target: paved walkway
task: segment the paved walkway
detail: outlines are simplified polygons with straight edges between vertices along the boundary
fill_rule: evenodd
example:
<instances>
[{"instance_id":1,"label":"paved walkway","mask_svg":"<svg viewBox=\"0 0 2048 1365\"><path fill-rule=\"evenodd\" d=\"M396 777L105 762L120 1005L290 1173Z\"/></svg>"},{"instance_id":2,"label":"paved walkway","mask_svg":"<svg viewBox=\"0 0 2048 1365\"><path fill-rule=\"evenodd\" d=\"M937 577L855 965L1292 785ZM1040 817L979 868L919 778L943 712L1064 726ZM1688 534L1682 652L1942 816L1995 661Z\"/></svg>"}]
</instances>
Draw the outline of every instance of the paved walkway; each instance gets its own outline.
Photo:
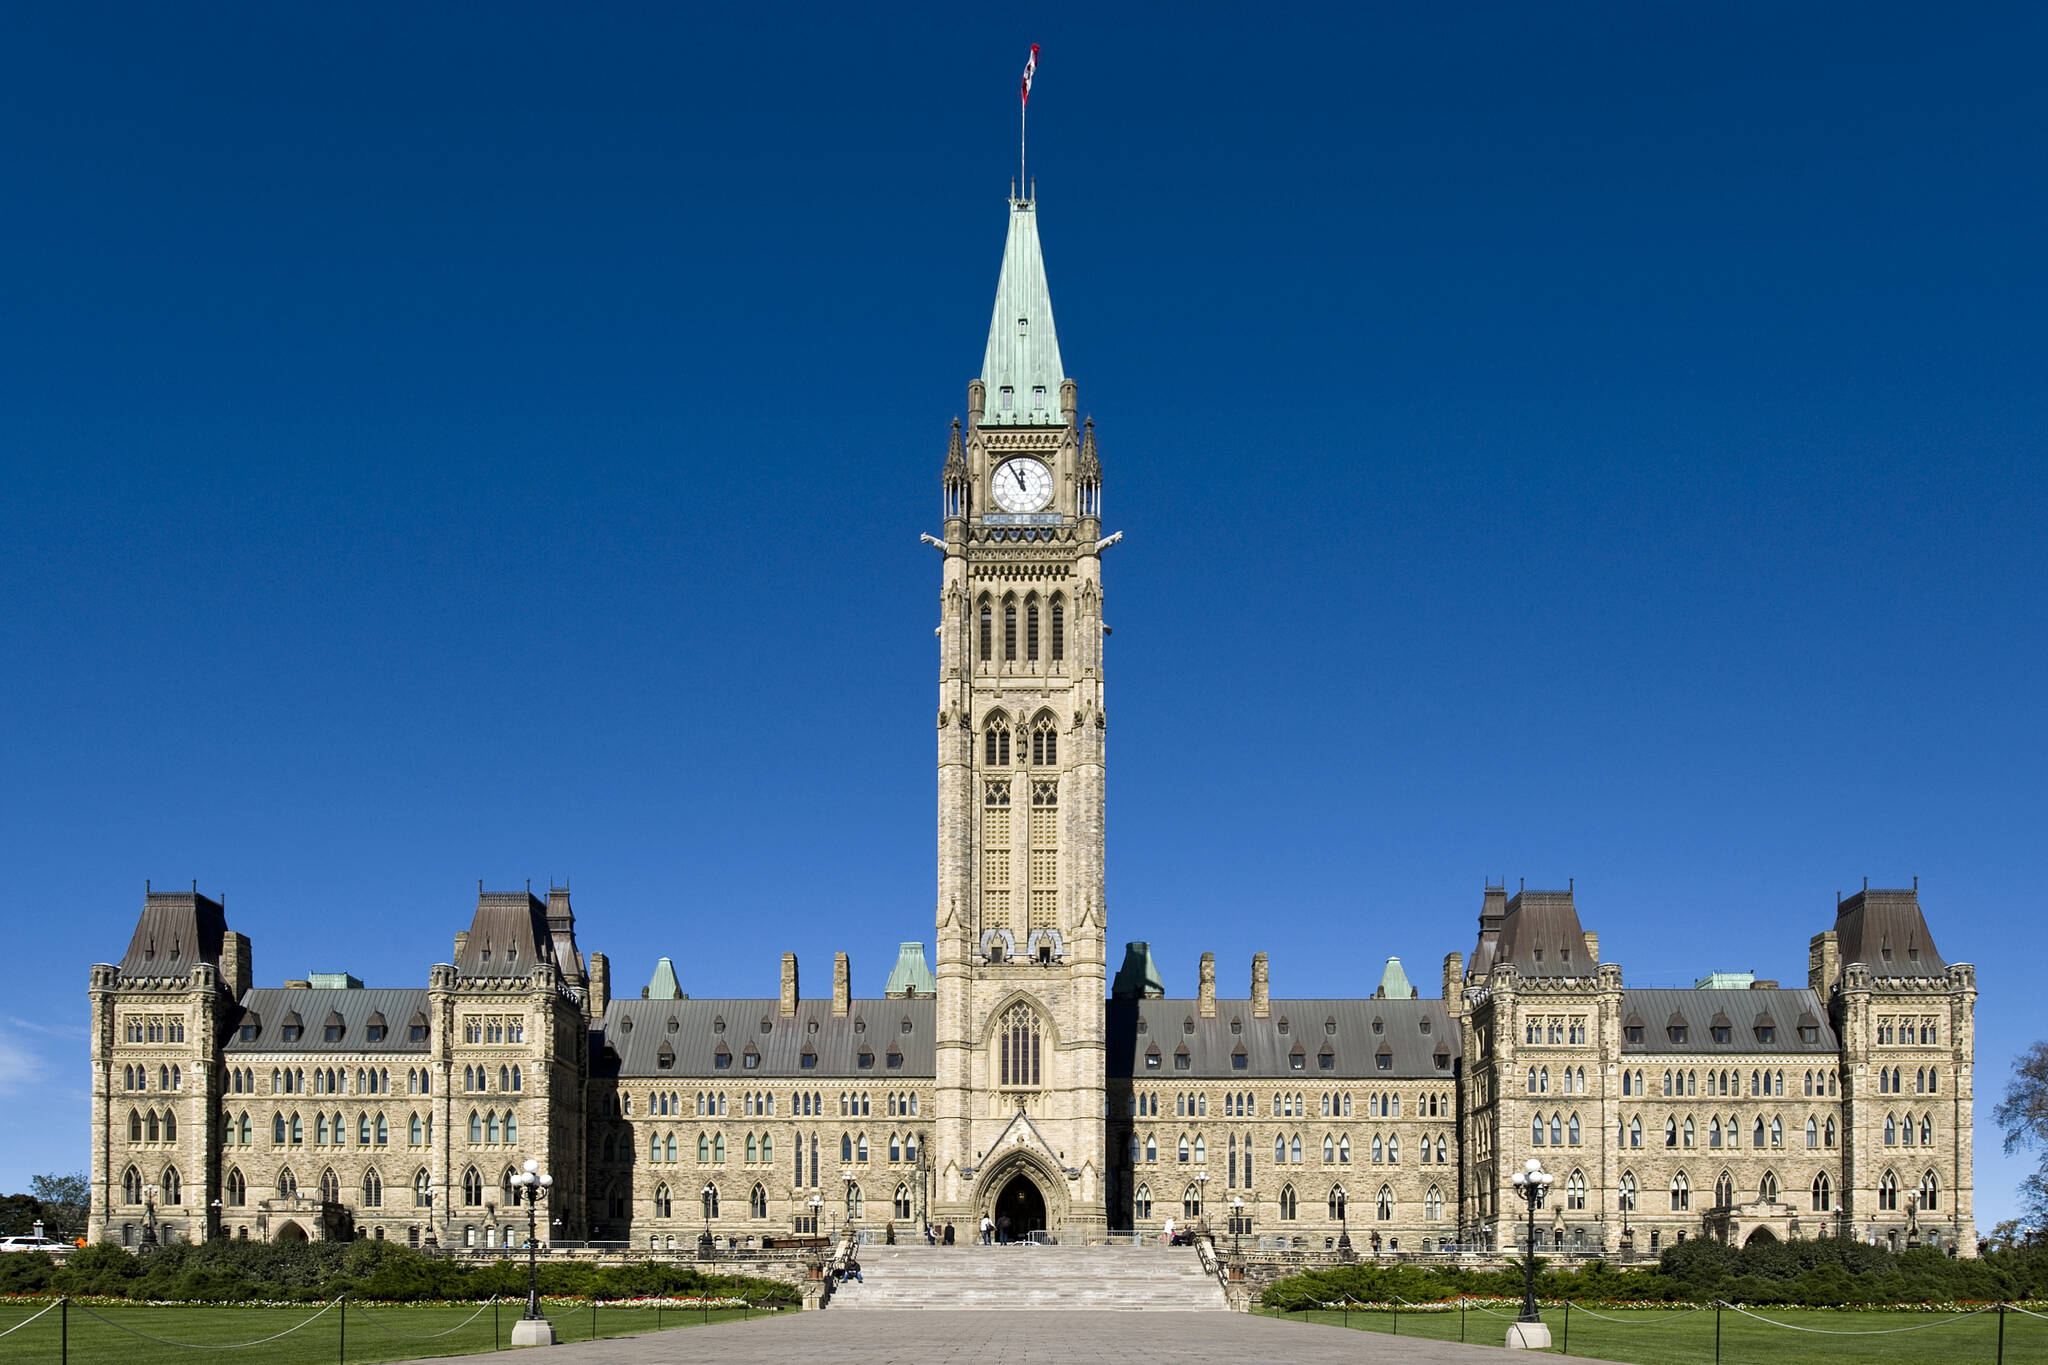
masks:
<instances>
[{"instance_id":1,"label":"paved walkway","mask_svg":"<svg viewBox=\"0 0 2048 1365\"><path fill-rule=\"evenodd\" d=\"M1293 1365L1482 1365L1505 1365L1501 1348L1448 1343L1233 1313L1205 1312L1027 1312L930 1310L841 1312L787 1312L768 1321L736 1322L559 1346L535 1352L535 1365L696 1365L786 1365L798 1359L829 1359L836 1365L873 1365L900 1361L910 1365L1064 1365L1068 1362L1116 1361L1118 1365L1238 1365L1281 1358ZM507 1365L506 1353L442 1359ZM1545 1354L1546 1363L1573 1359Z\"/></svg>"}]
</instances>

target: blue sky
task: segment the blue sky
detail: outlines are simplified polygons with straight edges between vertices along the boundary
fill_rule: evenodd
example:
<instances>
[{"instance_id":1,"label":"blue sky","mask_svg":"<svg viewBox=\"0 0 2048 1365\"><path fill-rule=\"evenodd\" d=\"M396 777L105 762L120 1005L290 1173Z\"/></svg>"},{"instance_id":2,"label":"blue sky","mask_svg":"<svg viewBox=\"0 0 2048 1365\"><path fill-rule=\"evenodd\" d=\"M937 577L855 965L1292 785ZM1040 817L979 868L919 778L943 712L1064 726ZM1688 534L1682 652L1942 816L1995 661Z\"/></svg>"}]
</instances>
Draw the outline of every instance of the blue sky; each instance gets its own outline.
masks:
<instances>
[{"instance_id":1,"label":"blue sky","mask_svg":"<svg viewBox=\"0 0 2048 1365\"><path fill-rule=\"evenodd\" d=\"M1036 8L1029 14L828 8L135 8L24 11L0 54L0 432L1 844L18 976L0 1018L0 1188L85 1161L85 973L123 951L146 879L222 893L266 984L319 969L420 985L488 885L572 881L585 948L608 952L627 991L671 953L688 991L770 993L785 948L823 990L837 948L873 993L902 939L931 934L936 559L916 535L936 528L945 431L981 358L1015 159L1015 80L1029 42L1043 44L1031 150L1062 352L1102 436L1109 553L1111 940L1150 939L1176 992L1212 949L1227 993L1270 951L1276 995L1367 992L1391 953L1423 984L1470 944L1483 881L1575 882L1583 918L1635 984L1681 984L1715 968L1797 980L1840 891L1919 879L1943 954L1980 964L1979 1120L2044 1017L2023 970L2043 852L2045 208L2044 13L2022 6L1422 11ZM1979 1223L2008 1215L2017 1174L1986 1125L1978 1136Z\"/></svg>"}]
</instances>

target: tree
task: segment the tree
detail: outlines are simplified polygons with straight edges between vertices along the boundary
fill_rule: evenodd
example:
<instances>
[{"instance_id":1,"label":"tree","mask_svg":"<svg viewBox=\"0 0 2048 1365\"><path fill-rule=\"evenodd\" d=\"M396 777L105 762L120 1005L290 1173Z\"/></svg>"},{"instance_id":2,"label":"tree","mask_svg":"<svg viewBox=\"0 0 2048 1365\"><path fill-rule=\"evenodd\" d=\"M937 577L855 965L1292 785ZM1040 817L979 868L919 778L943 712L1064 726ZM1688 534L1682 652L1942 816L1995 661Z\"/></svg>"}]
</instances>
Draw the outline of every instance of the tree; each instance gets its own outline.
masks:
<instances>
[{"instance_id":1,"label":"tree","mask_svg":"<svg viewBox=\"0 0 2048 1365\"><path fill-rule=\"evenodd\" d=\"M2048 1231L2048 1040L2036 1043L2015 1061L2014 1075L1992 1117L2005 1133L2004 1150L2010 1153L2023 1150L2043 1152L2041 1166L2020 1183L2022 1221L2036 1237Z\"/></svg>"},{"instance_id":2,"label":"tree","mask_svg":"<svg viewBox=\"0 0 2048 1365\"><path fill-rule=\"evenodd\" d=\"M85 1172L75 1172L70 1174L49 1173L31 1176L31 1191L40 1205L48 1236L62 1240L71 1240L83 1237L87 1226L90 1204L90 1184Z\"/></svg>"}]
</instances>

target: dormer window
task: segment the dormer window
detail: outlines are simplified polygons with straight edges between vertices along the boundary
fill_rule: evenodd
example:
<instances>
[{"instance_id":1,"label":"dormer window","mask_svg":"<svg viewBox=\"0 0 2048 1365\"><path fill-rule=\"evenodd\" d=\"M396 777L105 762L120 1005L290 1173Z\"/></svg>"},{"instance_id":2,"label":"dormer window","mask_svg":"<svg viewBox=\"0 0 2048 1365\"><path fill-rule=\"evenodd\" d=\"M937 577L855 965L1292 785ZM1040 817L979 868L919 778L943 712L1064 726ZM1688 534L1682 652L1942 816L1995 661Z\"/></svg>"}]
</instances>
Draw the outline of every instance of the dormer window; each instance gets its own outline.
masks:
<instances>
[{"instance_id":1,"label":"dormer window","mask_svg":"<svg viewBox=\"0 0 2048 1365\"><path fill-rule=\"evenodd\" d=\"M1881 957L1883 962L1888 963L1892 962L1893 958L1893 954L1888 945L1881 949Z\"/></svg>"},{"instance_id":2,"label":"dormer window","mask_svg":"<svg viewBox=\"0 0 2048 1365\"><path fill-rule=\"evenodd\" d=\"M816 1069L817 1063L817 1056L814 1052L807 1049L800 1056L800 1068L806 1070Z\"/></svg>"},{"instance_id":3,"label":"dormer window","mask_svg":"<svg viewBox=\"0 0 2048 1365\"><path fill-rule=\"evenodd\" d=\"M807 1033L815 1035L819 1031L820 1025L816 1019L807 1020Z\"/></svg>"},{"instance_id":4,"label":"dormer window","mask_svg":"<svg viewBox=\"0 0 2048 1365\"><path fill-rule=\"evenodd\" d=\"M1232 1035L1241 1035L1243 1030L1242 1019L1234 1016L1230 1023L1230 1031Z\"/></svg>"},{"instance_id":5,"label":"dormer window","mask_svg":"<svg viewBox=\"0 0 2048 1365\"><path fill-rule=\"evenodd\" d=\"M1428 1035L1432 1030L1432 1024L1429 1017L1425 1016L1420 1019L1418 1027L1421 1034Z\"/></svg>"},{"instance_id":6,"label":"dormer window","mask_svg":"<svg viewBox=\"0 0 2048 1365\"><path fill-rule=\"evenodd\" d=\"M1801 1041L1805 1043L1817 1043L1819 1039L1819 1028L1815 1026L1800 1026L1799 1031Z\"/></svg>"},{"instance_id":7,"label":"dormer window","mask_svg":"<svg viewBox=\"0 0 2048 1365\"><path fill-rule=\"evenodd\" d=\"M749 1071L758 1069L760 1060L760 1053L750 1044L742 1055L742 1068Z\"/></svg>"},{"instance_id":8,"label":"dormer window","mask_svg":"<svg viewBox=\"0 0 2048 1365\"><path fill-rule=\"evenodd\" d=\"M1033 405L1035 410L1043 410L1046 405L1046 390L1044 386L1033 386Z\"/></svg>"},{"instance_id":9,"label":"dormer window","mask_svg":"<svg viewBox=\"0 0 2048 1365\"><path fill-rule=\"evenodd\" d=\"M1196 1028L1195 1019L1189 1017L1184 1020L1183 1031L1185 1035L1194 1035Z\"/></svg>"},{"instance_id":10,"label":"dormer window","mask_svg":"<svg viewBox=\"0 0 2048 1365\"><path fill-rule=\"evenodd\" d=\"M1641 1044L1644 1040L1644 1028L1640 1025L1631 1025L1624 1028L1625 1041L1634 1044Z\"/></svg>"},{"instance_id":11,"label":"dormer window","mask_svg":"<svg viewBox=\"0 0 2048 1365\"><path fill-rule=\"evenodd\" d=\"M1775 1026L1768 1024L1757 1025L1756 1034L1758 1043L1769 1044L1775 1042Z\"/></svg>"},{"instance_id":12,"label":"dormer window","mask_svg":"<svg viewBox=\"0 0 2048 1365\"><path fill-rule=\"evenodd\" d=\"M712 1025L712 1030L714 1034L723 1034L727 1025L721 1015L714 1018Z\"/></svg>"},{"instance_id":13,"label":"dormer window","mask_svg":"<svg viewBox=\"0 0 2048 1365\"><path fill-rule=\"evenodd\" d=\"M1371 1022L1371 1032L1376 1036L1383 1034L1384 1030L1384 1023L1382 1018L1376 1016Z\"/></svg>"},{"instance_id":14,"label":"dormer window","mask_svg":"<svg viewBox=\"0 0 2048 1365\"><path fill-rule=\"evenodd\" d=\"M1560 949L1560 963L1568 966L1571 961L1571 951L1568 946Z\"/></svg>"},{"instance_id":15,"label":"dormer window","mask_svg":"<svg viewBox=\"0 0 2048 1365\"><path fill-rule=\"evenodd\" d=\"M902 1069L904 1058L902 1052L893 1047L885 1055L885 1064L887 1069L898 1070Z\"/></svg>"},{"instance_id":16,"label":"dormer window","mask_svg":"<svg viewBox=\"0 0 2048 1365\"><path fill-rule=\"evenodd\" d=\"M1277 1021L1277 1030L1280 1035L1285 1036L1290 1033L1290 1024L1288 1019L1284 1016Z\"/></svg>"},{"instance_id":17,"label":"dormer window","mask_svg":"<svg viewBox=\"0 0 2048 1365\"><path fill-rule=\"evenodd\" d=\"M1908 960L1917 963L1919 960L1919 951L1917 946L1910 946L1908 950Z\"/></svg>"},{"instance_id":18,"label":"dormer window","mask_svg":"<svg viewBox=\"0 0 2048 1365\"><path fill-rule=\"evenodd\" d=\"M1248 1067L1248 1055L1241 1045L1233 1052L1231 1061L1232 1069L1238 1071L1245 1071Z\"/></svg>"},{"instance_id":19,"label":"dormer window","mask_svg":"<svg viewBox=\"0 0 2048 1365\"><path fill-rule=\"evenodd\" d=\"M1155 1071L1159 1069L1161 1064L1161 1054L1155 1044L1147 1051L1144 1063L1145 1069Z\"/></svg>"},{"instance_id":20,"label":"dormer window","mask_svg":"<svg viewBox=\"0 0 2048 1365\"><path fill-rule=\"evenodd\" d=\"M1539 947L1533 950L1534 961L1539 963L1543 961L1544 955L1544 950Z\"/></svg>"},{"instance_id":21,"label":"dormer window","mask_svg":"<svg viewBox=\"0 0 2048 1365\"><path fill-rule=\"evenodd\" d=\"M908 1034L912 1032L914 1027L912 1019L907 1015L901 1020L900 1031L904 1034Z\"/></svg>"},{"instance_id":22,"label":"dormer window","mask_svg":"<svg viewBox=\"0 0 2048 1365\"><path fill-rule=\"evenodd\" d=\"M1014 406L1014 391L1012 387L1007 385L1001 387L999 391L999 400L1000 410L1006 412L1013 410Z\"/></svg>"},{"instance_id":23,"label":"dormer window","mask_svg":"<svg viewBox=\"0 0 2048 1365\"><path fill-rule=\"evenodd\" d=\"M1732 1030L1729 1026L1718 1025L1712 1027L1711 1031L1714 1042L1724 1044L1731 1041Z\"/></svg>"},{"instance_id":24,"label":"dormer window","mask_svg":"<svg viewBox=\"0 0 2048 1365\"><path fill-rule=\"evenodd\" d=\"M1666 1030L1671 1042L1681 1044L1686 1042L1688 1029L1683 1025L1673 1025Z\"/></svg>"}]
</instances>

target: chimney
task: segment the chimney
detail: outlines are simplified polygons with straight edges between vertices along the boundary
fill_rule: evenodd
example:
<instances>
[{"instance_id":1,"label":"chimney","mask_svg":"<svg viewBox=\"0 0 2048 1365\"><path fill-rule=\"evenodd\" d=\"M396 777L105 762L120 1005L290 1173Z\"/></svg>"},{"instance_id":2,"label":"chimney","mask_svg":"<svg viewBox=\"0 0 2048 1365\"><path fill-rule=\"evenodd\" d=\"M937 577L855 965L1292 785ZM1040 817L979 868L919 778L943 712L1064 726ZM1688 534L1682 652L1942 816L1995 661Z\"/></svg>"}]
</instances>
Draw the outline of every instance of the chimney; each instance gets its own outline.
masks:
<instances>
[{"instance_id":1,"label":"chimney","mask_svg":"<svg viewBox=\"0 0 2048 1365\"><path fill-rule=\"evenodd\" d=\"M1840 970L1839 947L1836 931L1830 930L1814 936L1810 941L1809 958L1809 987L1819 995L1823 1003L1827 1002L1839 978Z\"/></svg>"},{"instance_id":2,"label":"chimney","mask_svg":"<svg viewBox=\"0 0 2048 1365\"><path fill-rule=\"evenodd\" d=\"M458 964L462 961L469 935L469 931L465 930L456 932L454 939L453 961Z\"/></svg>"},{"instance_id":3,"label":"chimney","mask_svg":"<svg viewBox=\"0 0 2048 1365\"><path fill-rule=\"evenodd\" d=\"M224 936L221 964L222 989L233 999L239 1001L253 986L253 955L251 943L247 936L230 930Z\"/></svg>"},{"instance_id":4,"label":"chimney","mask_svg":"<svg viewBox=\"0 0 2048 1365\"><path fill-rule=\"evenodd\" d=\"M1205 1018L1214 1018L1216 1014L1215 989L1215 958L1213 952L1205 952L1200 956L1198 995L1198 1013Z\"/></svg>"},{"instance_id":5,"label":"chimney","mask_svg":"<svg viewBox=\"0 0 2048 1365\"><path fill-rule=\"evenodd\" d=\"M799 999L797 956L793 953L784 953L781 960L780 1013L783 1018L791 1017L795 1014Z\"/></svg>"},{"instance_id":6,"label":"chimney","mask_svg":"<svg viewBox=\"0 0 2048 1365\"><path fill-rule=\"evenodd\" d=\"M605 954L593 952L589 960L589 996L591 1018L600 1020L607 1012L610 1000L608 959Z\"/></svg>"},{"instance_id":7,"label":"chimney","mask_svg":"<svg viewBox=\"0 0 2048 1365\"><path fill-rule=\"evenodd\" d=\"M1442 981L1442 997L1448 1011L1455 1015L1458 1009L1463 975L1463 959L1461 954L1453 951L1444 958Z\"/></svg>"},{"instance_id":8,"label":"chimney","mask_svg":"<svg viewBox=\"0 0 2048 1365\"><path fill-rule=\"evenodd\" d=\"M1256 952L1252 958L1250 997L1253 1018L1266 1018L1269 1014L1268 958L1265 952Z\"/></svg>"},{"instance_id":9,"label":"chimney","mask_svg":"<svg viewBox=\"0 0 2048 1365\"><path fill-rule=\"evenodd\" d=\"M1582 934L1585 944L1585 950L1592 965L1598 965L1600 960L1599 955L1599 941L1597 932L1587 931Z\"/></svg>"},{"instance_id":10,"label":"chimney","mask_svg":"<svg viewBox=\"0 0 2048 1365\"><path fill-rule=\"evenodd\" d=\"M846 1017L850 1011L850 964L848 954L839 951L834 958L832 1013L835 1017Z\"/></svg>"}]
</instances>

